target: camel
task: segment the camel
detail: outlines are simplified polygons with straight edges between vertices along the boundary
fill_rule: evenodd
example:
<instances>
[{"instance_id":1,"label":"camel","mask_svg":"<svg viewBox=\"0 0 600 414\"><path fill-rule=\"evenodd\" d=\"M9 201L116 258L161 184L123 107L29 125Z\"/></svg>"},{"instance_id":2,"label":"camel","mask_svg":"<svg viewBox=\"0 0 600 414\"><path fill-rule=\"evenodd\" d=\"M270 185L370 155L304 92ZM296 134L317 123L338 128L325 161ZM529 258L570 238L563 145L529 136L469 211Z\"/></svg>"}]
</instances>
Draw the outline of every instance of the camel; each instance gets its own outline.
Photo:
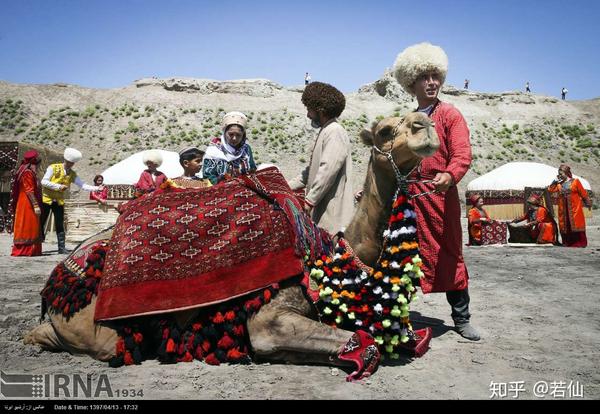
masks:
<instances>
[{"instance_id":1,"label":"camel","mask_svg":"<svg viewBox=\"0 0 600 414\"><path fill-rule=\"evenodd\" d=\"M365 144L373 148L364 187L364 194L357 206L355 214L344 236L354 250L357 257L368 266L374 265L382 249L383 233L392 208L392 199L399 184L397 180L398 174L407 174L425 157L433 155L440 145L432 122L426 115L414 112L402 117L390 117L374 123L370 129L361 131L361 138ZM314 363L347 367L352 363L339 357L342 349L358 337L355 333L331 327L318 321L316 311L304 294L300 285L292 280L281 284L278 294L247 321L247 331L255 360L304 364ZM24 339L25 344L36 344L47 350L65 350L73 354L85 354L102 361L110 360L115 354L115 345L119 337L116 331L108 324L93 322L95 297L91 303L68 320L49 309L50 322L43 323L27 334ZM108 239L112 230L108 230L95 237ZM189 312L177 315L182 321L189 320Z\"/></svg>"}]
</instances>

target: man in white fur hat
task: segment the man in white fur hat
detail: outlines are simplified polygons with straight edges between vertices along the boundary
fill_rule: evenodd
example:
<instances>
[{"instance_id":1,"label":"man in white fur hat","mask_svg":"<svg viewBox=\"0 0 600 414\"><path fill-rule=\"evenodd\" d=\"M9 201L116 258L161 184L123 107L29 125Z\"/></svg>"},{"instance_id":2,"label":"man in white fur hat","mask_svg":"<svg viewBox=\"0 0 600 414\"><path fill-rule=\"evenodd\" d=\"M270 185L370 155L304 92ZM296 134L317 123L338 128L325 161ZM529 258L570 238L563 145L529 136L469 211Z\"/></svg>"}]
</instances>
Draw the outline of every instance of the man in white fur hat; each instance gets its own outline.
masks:
<instances>
[{"instance_id":1,"label":"man in white fur hat","mask_svg":"<svg viewBox=\"0 0 600 414\"><path fill-rule=\"evenodd\" d=\"M446 53L439 47L424 42L407 48L397 57L394 67L394 75L403 88L410 94L416 97L418 105L417 111L425 113L434 121L437 134L440 140L440 148L433 156L423 160L420 166L411 178L417 182L411 184L409 190L413 194L428 192L435 189L438 193L427 197L415 197L413 201L417 214L417 225L420 253L423 261L425 277L420 280L423 293L446 292L447 299L452 309L452 316L457 332L467 339L476 341L480 339L478 332L470 325L468 274L462 253L462 232L460 219L461 209L456 185L468 171L471 163L471 148L468 127L462 114L453 106L438 99L438 95L446 78L448 67L448 59Z\"/></svg>"},{"instance_id":2,"label":"man in white fur hat","mask_svg":"<svg viewBox=\"0 0 600 414\"><path fill-rule=\"evenodd\" d=\"M92 186L85 183L78 177L76 172L72 168L76 162L80 161L82 157L82 153L73 148L66 148L64 152L64 162L52 164L48 167L41 182L42 186L42 211L41 224L42 230L41 234L44 235L44 228L51 211L54 215L58 244L58 254L65 254L69 253L65 246L64 217L64 207L65 193L69 188L72 183L87 191L95 191L102 190L104 186Z\"/></svg>"}]
</instances>

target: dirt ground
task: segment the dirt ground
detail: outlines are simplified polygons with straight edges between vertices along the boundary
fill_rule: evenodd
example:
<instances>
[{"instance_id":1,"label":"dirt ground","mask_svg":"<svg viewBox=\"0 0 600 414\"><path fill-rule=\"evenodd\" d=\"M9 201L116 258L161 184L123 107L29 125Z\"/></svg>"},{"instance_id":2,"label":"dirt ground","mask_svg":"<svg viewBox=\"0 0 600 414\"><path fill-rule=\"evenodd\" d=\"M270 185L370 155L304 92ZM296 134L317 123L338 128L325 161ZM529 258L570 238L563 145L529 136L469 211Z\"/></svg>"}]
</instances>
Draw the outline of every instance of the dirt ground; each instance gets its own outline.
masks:
<instances>
[{"instance_id":1,"label":"dirt ground","mask_svg":"<svg viewBox=\"0 0 600 414\"><path fill-rule=\"evenodd\" d=\"M472 321L484 338L478 342L465 341L454 331L444 294L427 295L413 305L411 315L416 327L431 326L435 332L429 352L421 359L402 361L394 365L382 365L372 377L358 383L346 383L344 371L323 366L300 366L268 364L255 364L247 366L211 366L197 361L172 365L161 365L154 361L146 361L142 365L111 369L108 365L83 356L45 352L22 343L23 335L36 325L40 312L40 292L52 268L65 256L56 255L56 244L44 244L45 256L34 258L10 258L11 236L0 233L0 370L12 374L92 374L94 378L106 373L112 388L142 390L146 399L488 399L506 387L506 398L537 399L546 393L546 399L575 397L577 385L583 388L584 399L600 399L600 221L597 217L588 221L588 248L580 249L527 247L465 247L464 251L471 278L470 284Z\"/></svg>"}]
</instances>

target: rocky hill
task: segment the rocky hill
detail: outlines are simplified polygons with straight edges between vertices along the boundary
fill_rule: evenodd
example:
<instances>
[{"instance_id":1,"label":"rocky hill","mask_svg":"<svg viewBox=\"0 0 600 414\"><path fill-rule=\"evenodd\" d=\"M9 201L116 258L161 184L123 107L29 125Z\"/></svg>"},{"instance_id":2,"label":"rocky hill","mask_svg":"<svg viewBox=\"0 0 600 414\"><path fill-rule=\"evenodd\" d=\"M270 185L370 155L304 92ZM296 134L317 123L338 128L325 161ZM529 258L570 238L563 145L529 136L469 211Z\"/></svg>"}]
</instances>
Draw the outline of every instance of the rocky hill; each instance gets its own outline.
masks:
<instances>
[{"instance_id":1,"label":"rocky hill","mask_svg":"<svg viewBox=\"0 0 600 414\"><path fill-rule=\"evenodd\" d=\"M84 158L78 165L78 172L86 180L139 150L155 148L177 151L182 147L192 145L205 146L211 137L219 133L220 121L225 112L236 110L244 111L249 117L249 138L258 162L276 163L289 179L297 174L307 162L316 131L310 127L301 99L302 87L287 88L268 80L259 79L226 81L187 78L167 79L140 79L126 87L118 89L93 89L65 84L41 85L20 85L0 81L0 140L20 140L42 144L60 151L67 145L76 147L84 153ZM552 97L513 92L495 94L461 90L446 85L440 98L457 106L465 116L471 129L474 158L472 168L460 186L461 194L467 182L509 161L528 160L554 165L567 161L576 173L588 179L596 190L600 185L600 174L596 171L600 160L600 99L585 101L562 101ZM405 113L416 107L414 100L403 91L387 70L380 79L347 96L347 107L341 118L353 141L353 158L355 162L354 188L362 186L370 150L359 141L359 131L378 118Z\"/></svg>"}]
</instances>

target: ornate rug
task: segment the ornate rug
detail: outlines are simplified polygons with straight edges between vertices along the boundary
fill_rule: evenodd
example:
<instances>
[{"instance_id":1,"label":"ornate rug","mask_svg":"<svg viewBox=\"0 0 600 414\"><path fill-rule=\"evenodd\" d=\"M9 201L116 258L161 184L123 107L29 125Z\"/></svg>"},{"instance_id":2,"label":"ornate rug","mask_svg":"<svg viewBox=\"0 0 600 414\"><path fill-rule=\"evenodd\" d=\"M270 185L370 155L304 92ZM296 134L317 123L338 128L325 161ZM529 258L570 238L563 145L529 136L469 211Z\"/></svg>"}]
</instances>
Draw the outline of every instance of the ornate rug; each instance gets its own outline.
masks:
<instances>
[{"instance_id":1,"label":"ornate rug","mask_svg":"<svg viewBox=\"0 0 600 414\"><path fill-rule=\"evenodd\" d=\"M505 244L507 243L508 226L506 222L494 221L490 223L482 223L482 233L481 235L482 245Z\"/></svg>"},{"instance_id":2,"label":"ornate rug","mask_svg":"<svg viewBox=\"0 0 600 414\"><path fill-rule=\"evenodd\" d=\"M299 246L314 243L301 224L306 222L301 206L282 175L275 169L266 169L254 174L226 181L210 188L192 189L164 189L141 197L126 204L115 226L96 303L95 320L99 321L182 310L219 303L269 286L303 272L304 253Z\"/></svg>"}]
</instances>

